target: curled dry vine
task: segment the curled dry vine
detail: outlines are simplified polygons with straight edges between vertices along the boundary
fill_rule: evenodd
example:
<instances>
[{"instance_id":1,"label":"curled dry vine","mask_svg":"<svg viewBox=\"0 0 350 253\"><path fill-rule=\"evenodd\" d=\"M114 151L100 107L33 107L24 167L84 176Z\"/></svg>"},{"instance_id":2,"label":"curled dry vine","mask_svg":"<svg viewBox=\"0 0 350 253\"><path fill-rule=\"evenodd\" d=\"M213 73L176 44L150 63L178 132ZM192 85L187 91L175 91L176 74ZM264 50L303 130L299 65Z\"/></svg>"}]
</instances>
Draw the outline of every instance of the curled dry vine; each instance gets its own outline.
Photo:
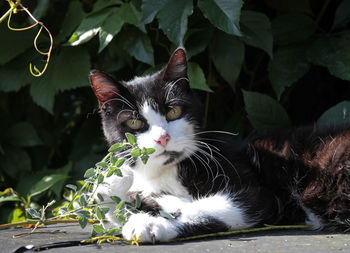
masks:
<instances>
[{"instance_id":1,"label":"curled dry vine","mask_svg":"<svg viewBox=\"0 0 350 253\"><path fill-rule=\"evenodd\" d=\"M0 23L4 21L7 17L7 25L10 30L15 31L23 31L31 29L37 26L40 26L39 30L36 35L34 41L34 47L37 52L42 55L46 56L46 60L44 68L40 71L35 65L30 64L29 68L32 75L36 77L43 75L47 68L50 60L51 54L53 47L53 38L51 33L47 27L41 22L36 19L28 9L21 4L21 0L15 0L17 1L10 0L6 0L10 6L9 10L0 18ZM16 28L11 26L12 14L16 14L23 11L27 13L27 14L35 23L26 27L20 28ZM49 49L46 52L39 49L38 44L38 39L43 29L46 31L49 37L50 43Z\"/></svg>"}]
</instances>

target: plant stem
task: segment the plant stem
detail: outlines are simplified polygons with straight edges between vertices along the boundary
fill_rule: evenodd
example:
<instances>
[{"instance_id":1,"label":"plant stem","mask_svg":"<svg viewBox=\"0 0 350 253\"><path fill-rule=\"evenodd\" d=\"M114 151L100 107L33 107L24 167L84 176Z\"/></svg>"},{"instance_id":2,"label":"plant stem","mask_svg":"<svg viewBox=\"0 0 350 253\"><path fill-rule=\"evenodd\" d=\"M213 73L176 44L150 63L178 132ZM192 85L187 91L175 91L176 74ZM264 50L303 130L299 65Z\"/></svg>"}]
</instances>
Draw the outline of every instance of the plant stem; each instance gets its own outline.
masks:
<instances>
[{"instance_id":1,"label":"plant stem","mask_svg":"<svg viewBox=\"0 0 350 253\"><path fill-rule=\"evenodd\" d=\"M33 224L33 225L37 224L38 220L36 219L28 219L28 220L20 222L5 224L1 224L0 226L0 230L9 228L14 227L20 226ZM69 223L78 223L78 219L72 219L60 220L54 219L56 220L47 220L40 223L43 224L48 225L52 224Z\"/></svg>"},{"instance_id":2,"label":"plant stem","mask_svg":"<svg viewBox=\"0 0 350 253\"><path fill-rule=\"evenodd\" d=\"M0 23L4 21L12 12L18 5L19 4L15 4L15 6L10 7L10 8L0 19Z\"/></svg>"}]
</instances>

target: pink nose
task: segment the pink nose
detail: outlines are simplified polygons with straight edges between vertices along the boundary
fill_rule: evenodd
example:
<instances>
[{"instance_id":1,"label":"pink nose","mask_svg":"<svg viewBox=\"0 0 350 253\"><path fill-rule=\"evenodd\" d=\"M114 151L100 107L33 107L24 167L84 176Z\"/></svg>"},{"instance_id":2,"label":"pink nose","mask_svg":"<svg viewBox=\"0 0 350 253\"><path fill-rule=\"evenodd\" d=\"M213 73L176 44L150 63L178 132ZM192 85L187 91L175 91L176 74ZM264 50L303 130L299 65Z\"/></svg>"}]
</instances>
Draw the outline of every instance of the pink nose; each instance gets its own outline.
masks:
<instances>
[{"instance_id":1,"label":"pink nose","mask_svg":"<svg viewBox=\"0 0 350 253\"><path fill-rule=\"evenodd\" d=\"M156 140L155 140L156 142L165 148L170 139L170 138L169 134L166 134L161 136Z\"/></svg>"}]
</instances>

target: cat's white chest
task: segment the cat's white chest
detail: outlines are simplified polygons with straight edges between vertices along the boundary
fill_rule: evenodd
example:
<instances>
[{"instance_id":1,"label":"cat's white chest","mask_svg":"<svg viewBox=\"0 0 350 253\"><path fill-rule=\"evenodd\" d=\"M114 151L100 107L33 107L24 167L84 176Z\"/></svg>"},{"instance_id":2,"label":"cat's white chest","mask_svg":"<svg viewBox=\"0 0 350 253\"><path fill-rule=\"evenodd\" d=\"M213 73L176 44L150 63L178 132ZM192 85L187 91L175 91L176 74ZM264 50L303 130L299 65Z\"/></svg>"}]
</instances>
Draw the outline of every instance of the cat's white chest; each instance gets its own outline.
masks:
<instances>
[{"instance_id":1,"label":"cat's white chest","mask_svg":"<svg viewBox=\"0 0 350 253\"><path fill-rule=\"evenodd\" d=\"M173 195L180 197L189 198L190 196L187 190L181 183L178 177L177 172L177 167L175 166L165 168L160 170L157 176L151 177L147 177L147 170L140 170L134 171L134 180L132 185L129 191L142 191L142 196L148 196L152 194L160 194L165 193Z\"/></svg>"}]
</instances>

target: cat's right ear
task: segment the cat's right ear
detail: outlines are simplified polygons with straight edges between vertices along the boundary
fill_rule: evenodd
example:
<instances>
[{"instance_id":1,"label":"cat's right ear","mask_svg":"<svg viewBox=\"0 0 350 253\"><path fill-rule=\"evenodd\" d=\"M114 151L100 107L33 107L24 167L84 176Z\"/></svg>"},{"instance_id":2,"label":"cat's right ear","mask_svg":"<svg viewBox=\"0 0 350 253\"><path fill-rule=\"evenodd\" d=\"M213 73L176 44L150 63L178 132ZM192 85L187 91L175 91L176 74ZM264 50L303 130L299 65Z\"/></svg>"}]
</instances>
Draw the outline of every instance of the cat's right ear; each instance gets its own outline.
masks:
<instances>
[{"instance_id":1,"label":"cat's right ear","mask_svg":"<svg viewBox=\"0 0 350 253\"><path fill-rule=\"evenodd\" d=\"M117 84L111 77L104 73L96 70L92 70L89 76L92 87L95 94L98 100L100 108L104 110L106 109L106 106L110 100L111 100L118 97L118 94L120 94L120 90L118 89Z\"/></svg>"}]
</instances>

